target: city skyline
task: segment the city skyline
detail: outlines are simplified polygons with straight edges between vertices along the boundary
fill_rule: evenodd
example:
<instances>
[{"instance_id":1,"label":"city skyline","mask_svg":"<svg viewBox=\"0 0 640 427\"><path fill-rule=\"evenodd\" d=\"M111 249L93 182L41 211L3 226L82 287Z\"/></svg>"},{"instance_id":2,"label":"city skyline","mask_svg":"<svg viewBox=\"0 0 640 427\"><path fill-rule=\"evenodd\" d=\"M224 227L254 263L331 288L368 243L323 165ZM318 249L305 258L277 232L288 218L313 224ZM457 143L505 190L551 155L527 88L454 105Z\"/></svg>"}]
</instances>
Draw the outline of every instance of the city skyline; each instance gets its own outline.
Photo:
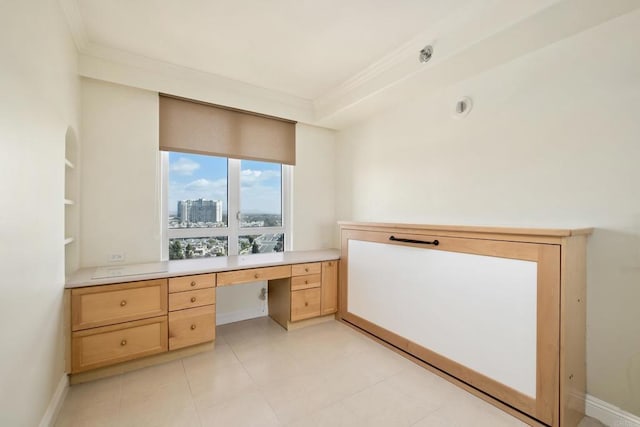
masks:
<instances>
[{"instance_id":1,"label":"city skyline","mask_svg":"<svg viewBox=\"0 0 640 427\"><path fill-rule=\"evenodd\" d=\"M228 166L226 158L191 154L170 152L169 159L168 211L169 215L177 216L177 210L178 202L182 200L196 200L201 199L222 201L222 211L226 216L228 205ZM247 213L281 214L282 177L280 164L246 160L242 160L240 174L240 210Z\"/></svg>"},{"instance_id":2,"label":"city skyline","mask_svg":"<svg viewBox=\"0 0 640 427\"><path fill-rule=\"evenodd\" d=\"M203 222L220 223L222 220L222 208L223 204L221 200L200 199L193 200L179 200L177 203L177 212L176 216L179 221L184 222L190 222L194 223Z\"/></svg>"}]
</instances>

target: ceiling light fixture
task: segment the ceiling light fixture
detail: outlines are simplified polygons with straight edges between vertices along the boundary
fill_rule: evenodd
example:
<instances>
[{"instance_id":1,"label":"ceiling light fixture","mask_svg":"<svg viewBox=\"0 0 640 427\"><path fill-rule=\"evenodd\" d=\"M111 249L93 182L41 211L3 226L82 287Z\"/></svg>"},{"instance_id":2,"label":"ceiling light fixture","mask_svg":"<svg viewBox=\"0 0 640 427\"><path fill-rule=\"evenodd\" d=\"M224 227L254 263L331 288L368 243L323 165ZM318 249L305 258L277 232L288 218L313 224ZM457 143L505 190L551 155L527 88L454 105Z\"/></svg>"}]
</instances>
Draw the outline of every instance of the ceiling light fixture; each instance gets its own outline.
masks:
<instances>
[{"instance_id":1,"label":"ceiling light fixture","mask_svg":"<svg viewBox=\"0 0 640 427\"><path fill-rule=\"evenodd\" d=\"M419 60L421 63L425 63L429 61L431 58L433 54L433 48L431 45L427 45L420 51L419 56Z\"/></svg>"}]
</instances>

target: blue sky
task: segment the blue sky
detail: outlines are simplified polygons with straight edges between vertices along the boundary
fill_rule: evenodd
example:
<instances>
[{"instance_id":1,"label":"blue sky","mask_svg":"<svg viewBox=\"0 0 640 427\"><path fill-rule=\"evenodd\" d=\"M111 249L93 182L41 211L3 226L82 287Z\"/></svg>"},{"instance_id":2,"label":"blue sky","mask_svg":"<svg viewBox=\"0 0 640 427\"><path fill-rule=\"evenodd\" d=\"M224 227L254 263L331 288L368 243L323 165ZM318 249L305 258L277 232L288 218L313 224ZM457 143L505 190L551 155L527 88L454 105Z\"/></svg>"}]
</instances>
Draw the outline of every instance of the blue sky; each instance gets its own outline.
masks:
<instances>
[{"instance_id":1,"label":"blue sky","mask_svg":"<svg viewBox=\"0 0 640 427\"><path fill-rule=\"evenodd\" d=\"M175 213L178 200L203 198L223 201L223 212L227 211L228 200L227 195L227 158L169 152L169 184L168 205L170 213ZM241 193L240 202L242 211L246 213L281 213L281 164L243 160L241 164Z\"/></svg>"}]
</instances>

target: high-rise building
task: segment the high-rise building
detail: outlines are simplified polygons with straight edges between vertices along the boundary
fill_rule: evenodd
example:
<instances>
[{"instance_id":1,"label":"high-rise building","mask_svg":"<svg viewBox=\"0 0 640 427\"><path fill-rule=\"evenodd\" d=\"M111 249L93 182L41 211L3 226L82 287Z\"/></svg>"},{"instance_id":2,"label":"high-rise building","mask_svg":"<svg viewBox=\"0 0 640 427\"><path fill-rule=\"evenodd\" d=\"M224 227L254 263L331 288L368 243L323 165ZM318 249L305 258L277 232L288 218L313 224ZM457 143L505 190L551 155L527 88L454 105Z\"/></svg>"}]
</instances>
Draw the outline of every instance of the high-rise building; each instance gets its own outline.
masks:
<instances>
[{"instance_id":1,"label":"high-rise building","mask_svg":"<svg viewBox=\"0 0 640 427\"><path fill-rule=\"evenodd\" d=\"M191 222L195 223L200 222L210 222L214 223L222 221L222 201L216 200L196 199L198 200L184 200L178 201L177 210L177 217L182 222Z\"/></svg>"}]
</instances>

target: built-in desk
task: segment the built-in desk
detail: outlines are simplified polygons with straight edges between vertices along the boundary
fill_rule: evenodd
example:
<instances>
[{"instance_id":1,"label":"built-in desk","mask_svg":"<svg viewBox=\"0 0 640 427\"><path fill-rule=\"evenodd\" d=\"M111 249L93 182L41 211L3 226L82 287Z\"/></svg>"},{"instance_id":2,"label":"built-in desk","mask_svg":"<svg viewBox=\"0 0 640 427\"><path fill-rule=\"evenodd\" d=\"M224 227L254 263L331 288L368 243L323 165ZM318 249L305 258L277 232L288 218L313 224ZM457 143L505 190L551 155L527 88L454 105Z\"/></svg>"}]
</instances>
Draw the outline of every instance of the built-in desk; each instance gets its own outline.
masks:
<instances>
[{"instance_id":1,"label":"built-in desk","mask_svg":"<svg viewBox=\"0 0 640 427\"><path fill-rule=\"evenodd\" d=\"M128 370L180 357L210 348L215 338L215 319L216 287L261 281L268 281L269 315L286 329L333 317L337 309L339 250L324 250L245 255L90 268L80 270L67 280L65 294L67 329L67 371L75 382L111 375Z\"/></svg>"}]
</instances>

